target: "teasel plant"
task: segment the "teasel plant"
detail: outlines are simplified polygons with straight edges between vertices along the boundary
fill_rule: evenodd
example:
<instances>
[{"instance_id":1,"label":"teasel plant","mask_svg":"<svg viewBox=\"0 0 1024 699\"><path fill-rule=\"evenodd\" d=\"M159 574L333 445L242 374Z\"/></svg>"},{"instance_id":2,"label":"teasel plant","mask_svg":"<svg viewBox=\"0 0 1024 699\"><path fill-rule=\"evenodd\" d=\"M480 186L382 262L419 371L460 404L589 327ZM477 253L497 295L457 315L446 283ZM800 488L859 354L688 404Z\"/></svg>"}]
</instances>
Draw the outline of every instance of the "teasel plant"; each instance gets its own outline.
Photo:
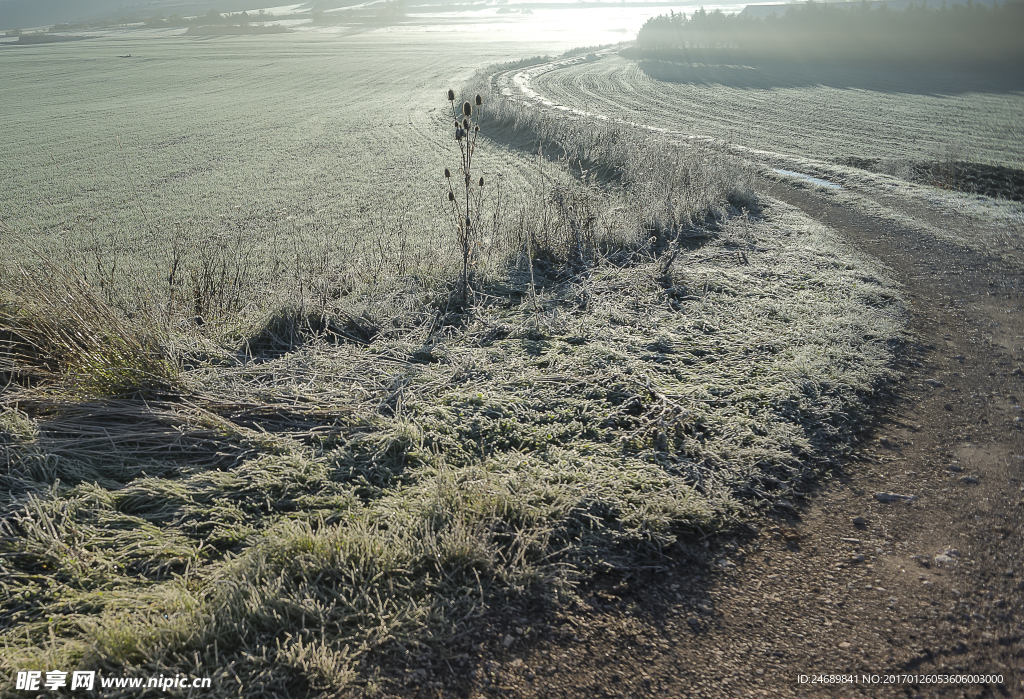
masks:
<instances>
[{"instance_id":1,"label":"teasel plant","mask_svg":"<svg viewBox=\"0 0 1024 699\"><path fill-rule=\"evenodd\" d=\"M474 178L472 171L473 159L480 130L480 119L482 108L482 96L477 94L473 102L467 101L457 106L455 92L449 88L447 98L451 105L455 131L454 135L461 154L461 162L452 173L451 169L445 167L444 174L448 187L447 197L453 226L457 235L457 241L462 259L462 271L460 281L461 304L467 305L470 283L471 265L474 249L478 245L480 209L485 181L483 177Z\"/></svg>"}]
</instances>

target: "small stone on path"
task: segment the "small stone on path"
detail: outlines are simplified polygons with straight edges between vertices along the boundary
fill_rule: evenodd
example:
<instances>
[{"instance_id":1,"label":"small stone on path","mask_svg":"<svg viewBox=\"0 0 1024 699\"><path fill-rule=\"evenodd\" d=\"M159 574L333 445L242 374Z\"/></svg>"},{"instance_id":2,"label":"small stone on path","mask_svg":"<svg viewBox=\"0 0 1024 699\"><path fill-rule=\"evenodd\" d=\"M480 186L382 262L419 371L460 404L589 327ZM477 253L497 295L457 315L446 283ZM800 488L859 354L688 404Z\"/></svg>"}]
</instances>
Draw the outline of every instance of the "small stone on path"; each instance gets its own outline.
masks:
<instances>
[{"instance_id":1,"label":"small stone on path","mask_svg":"<svg viewBox=\"0 0 1024 699\"><path fill-rule=\"evenodd\" d=\"M903 502L912 502L917 500L917 497L913 495L906 495L884 492L879 492L874 495L875 499L881 502L885 503L902 501Z\"/></svg>"}]
</instances>

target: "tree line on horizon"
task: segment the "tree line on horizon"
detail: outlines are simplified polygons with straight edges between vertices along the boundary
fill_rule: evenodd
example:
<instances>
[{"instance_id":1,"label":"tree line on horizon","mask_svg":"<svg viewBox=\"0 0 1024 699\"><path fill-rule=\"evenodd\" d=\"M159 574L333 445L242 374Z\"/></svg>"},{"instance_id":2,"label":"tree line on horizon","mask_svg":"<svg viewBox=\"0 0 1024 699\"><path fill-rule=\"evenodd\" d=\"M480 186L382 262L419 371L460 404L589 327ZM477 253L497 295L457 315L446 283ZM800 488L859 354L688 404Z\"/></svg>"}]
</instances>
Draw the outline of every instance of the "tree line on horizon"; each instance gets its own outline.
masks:
<instances>
[{"instance_id":1,"label":"tree line on horizon","mask_svg":"<svg viewBox=\"0 0 1024 699\"><path fill-rule=\"evenodd\" d=\"M705 60L709 54L737 59L788 59L950 62L982 62L1007 63L1024 59L1024 0L1012 0L993 7L973 3L939 8L912 6L904 10L891 10L884 5L873 9L867 1L851 6L810 1L764 17L700 10L689 15L672 12L649 19L637 34L636 49L642 57L697 61Z\"/></svg>"}]
</instances>

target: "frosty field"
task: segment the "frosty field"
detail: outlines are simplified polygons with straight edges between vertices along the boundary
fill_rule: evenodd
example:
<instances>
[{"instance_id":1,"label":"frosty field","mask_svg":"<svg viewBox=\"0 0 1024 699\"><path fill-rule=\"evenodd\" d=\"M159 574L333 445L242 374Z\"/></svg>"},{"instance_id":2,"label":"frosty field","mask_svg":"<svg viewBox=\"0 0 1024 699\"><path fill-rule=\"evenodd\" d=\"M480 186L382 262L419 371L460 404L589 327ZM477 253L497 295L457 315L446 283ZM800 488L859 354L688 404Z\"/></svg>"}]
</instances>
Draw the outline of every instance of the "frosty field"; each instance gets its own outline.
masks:
<instances>
[{"instance_id":1,"label":"frosty field","mask_svg":"<svg viewBox=\"0 0 1024 699\"><path fill-rule=\"evenodd\" d=\"M788 511L855 446L878 398L897 379L908 306L887 268L797 210L754 191L753 165L712 143L678 143L644 130L536 114L489 90L485 66L568 48L481 35L397 30L198 39L123 34L64 44L0 50L0 130L5 136L0 186L0 465L0 697L20 669L90 668L110 676L187 673L212 677L212 696L372 697L433 691L418 670L442 659L453 676L482 677L484 648L531 642L530 630L491 629L514 608L574 606L580 583L607 570L629 574L779 508ZM538 93L572 107L796 154L917 157L958 140L993 162L1018 163L1020 92L910 94L856 82L821 85L807 81L660 83L617 55L585 59L534 77ZM474 258L471 294L460 299L455 255L466 214L448 217L445 167L484 198L465 259ZM479 160L463 180L450 110L479 111L444 97L467 84L484 94ZM483 231L516 231L495 244Z\"/></svg>"},{"instance_id":2,"label":"frosty field","mask_svg":"<svg viewBox=\"0 0 1024 699\"><path fill-rule=\"evenodd\" d=\"M99 38L67 44L4 49L0 57L0 130L4 135L4 166L0 175L0 223L40 244L69 235L106 246L167 250L160 245L176 237L246 236L253 245L285 240L300 234L354 250L382 220L415 240L440 236L441 171L453 153L444 94L486 63L514 58L541 47L443 36L378 33L351 37L327 34L264 37L166 38ZM526 157L496 145L481 151L482 174L492 178L501 172L507 192L530 186Z\"/></svg>"},{"instance_id":3,"label":"frosty field","mask_svg":"<svg viewBox=\"0 0 1024 699\"><path fill-rule=\"evenodd\" d=\"M749 147L827 160L850 158L875 158L897 160L939 160L947 158L1018 167L1024 163L1024 81L1010 74L985 76L941 70L933 72L900 68L780 64L762 66L683 64L630 60L613 55L591 63L581 63L535 76L532 88L555 104L678 131L717 138Z\"/></svg>"}]
</instances>

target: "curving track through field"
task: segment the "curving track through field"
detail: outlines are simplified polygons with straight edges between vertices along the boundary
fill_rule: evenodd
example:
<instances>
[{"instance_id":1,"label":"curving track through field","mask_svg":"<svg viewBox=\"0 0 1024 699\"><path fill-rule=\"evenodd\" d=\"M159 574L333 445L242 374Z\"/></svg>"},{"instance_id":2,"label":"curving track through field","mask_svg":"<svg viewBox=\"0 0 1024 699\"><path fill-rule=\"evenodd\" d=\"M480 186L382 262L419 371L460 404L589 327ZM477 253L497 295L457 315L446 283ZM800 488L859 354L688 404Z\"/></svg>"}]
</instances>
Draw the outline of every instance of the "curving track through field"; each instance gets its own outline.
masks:
<instances>
[{"instance_id":1,"label":"curving track through field","mask_svg":"<svg viewBox=\"0 0 1024 699\"><path fill-rule=\"evenodd\" d=\"M976 161L1021 167L1024 163L1024 81L944 72L917 73L895 70L880 74L857 68L694 66L647 62L642 65L607 51L597 61L571 60L520 71L514 81L542 95L549 103L657 128L718 138L742 146L828 160L849 157L926 160L957 152Z\"/></svg>"},{"instance_id":2,"label":"curving track through field","mask_svg":"<svg viewBox=\"0 0 1024 699\"><path fill-rule=\"evenodd\" d=\"M760 193L769 217L776 208L795 207L838 231L849 241L881 259L901 281L910 304L910 340L904 356L906 379L896 394L883 397L873 433L854 458L786 518L764 521L758 532L711 542L706 551L624 580L599 581L580 593L586 603L553 619L541 612L515 622L560 629L522 651L507 653L488 663L488 680L471 682L470 694L496 687L514 697L787 697L808 696L927 697L1024 697L1024 440L1021 405L1024 394L1024 234L1019 208L900 185L886 178L864 178L804 157L737 149L764 164L786 157L844 180L842 191L816 187L792 178L762 178ZM681 116L655 107L650 82L633 74L618 58L601 59L615 92L604 89L591 64L577 74L572 60L494 76L495 85L543 108L558 109L568 118L633 121L629 116L644 106L649 125L677 138L681 119L694 128L718 129L712 109L695 105ZM912 503L885 503L873 495L886 492L916 496ZM964 245L966 235L984 243ZM776 99L765 93L757 105Z\"/></svg>"}]
</instances>

